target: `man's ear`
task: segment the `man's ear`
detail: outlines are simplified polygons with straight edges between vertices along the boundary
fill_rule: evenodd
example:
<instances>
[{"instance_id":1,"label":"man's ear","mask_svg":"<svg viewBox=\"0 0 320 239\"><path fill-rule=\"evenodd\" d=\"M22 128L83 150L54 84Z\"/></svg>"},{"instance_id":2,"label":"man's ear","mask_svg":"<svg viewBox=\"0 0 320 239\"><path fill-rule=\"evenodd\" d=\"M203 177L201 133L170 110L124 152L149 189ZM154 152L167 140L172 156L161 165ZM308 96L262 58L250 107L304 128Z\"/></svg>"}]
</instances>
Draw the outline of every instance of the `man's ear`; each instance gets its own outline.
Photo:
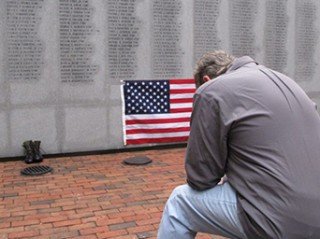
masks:
<instances>
[{"instance_id":1,"label":"man's ear","mask_svg":"<svg viewBox=\"0 0 320 239\"><path fill-rule=\"evenodd\" d=\"M204 83L210 80L211 80L209 76L208 75L204 75L203 77L203 81Z\"/></svg>"}]
</instances>

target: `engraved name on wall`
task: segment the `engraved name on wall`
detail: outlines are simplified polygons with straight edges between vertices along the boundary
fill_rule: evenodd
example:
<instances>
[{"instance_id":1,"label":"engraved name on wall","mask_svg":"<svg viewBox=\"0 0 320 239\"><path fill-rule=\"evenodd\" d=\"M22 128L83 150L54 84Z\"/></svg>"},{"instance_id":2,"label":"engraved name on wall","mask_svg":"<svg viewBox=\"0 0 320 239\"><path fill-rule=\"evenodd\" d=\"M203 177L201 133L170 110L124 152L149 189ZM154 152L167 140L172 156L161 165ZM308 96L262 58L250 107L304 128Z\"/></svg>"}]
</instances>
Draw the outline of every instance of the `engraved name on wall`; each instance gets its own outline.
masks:
<instances>
[{"instance_id":1,"label":"engraved name on wall","mask_svg":"<svg viewBox=\"0 0 320 239\"><path fill-rule=\"evenodd\" d=\"M152 14L153 18L152 25L152 47L151 51L152 57L152 70L154 78L162 78L179 77L183 72L181 59L183 55L183 51L180 45L181 41L181 35L182 23L180 19L182 9L181 7L182 5L180 0L154 0L152 5Z\"/></svg>"},{"instance_id":2,"label":"engraved name on wall","mask_svg":"<svg viewBox=\"0 0 320 239\"><path fill-rule=\"evenodd\" d=\"M317 10L316 0L296 0L296 10L295 49L295 79L298 81L311 81L314 75L316 63L314 57L316 49L316 45L318 40L318 34L316 30L317 18L316 12Z\"/></svg>"},{"instance_id":3,"label":"engraved name on wall","mask_svg":"<svg viewBox=\"0 0 320 239\"><path fill-rule=\"evenodd\" d=\"M43 0L35 0L31 1L25 0L8 0L5 2L6 22L6 58L7 78L10 80L19 80L28 81L39 80L40 78L43 65L43 55L44 45L38 34L38 30L41 20L41 18L39 14L43 6Z\"/></svg>"},{"instance_id":4,"label":"engraved name on wall","mask_svg":"<svg viewBox=\"0 0 320 239\"><path fill-rule=\"evenodd\" d=\"M264 37L265 51L264 64L269 67L277 71L282 72L286 66L287 62L287 53L286 49L287 39L288 17L286 13L287 11L286 6L287 0L268 0L266 3L266 16L264 30Z\"/></svg>"},{"instance_id":5,"label":"engraved name on wall","mask_svg":"<svg viewBox=\"0 0 320 239\"><path fill-rule=\"evenodd\" d=\"M108 71L110 79L134 79L136 74L137 66L137 56L136 52L139 45L140 37L140 27L141 23L136 16L136 10L137 0L115 0L113 1L107 1L106 5L107 11L107 43Z\"/></svg>"},{"instance_id":6,"label":"engraved name on wall","mask_svg":"<svg viewBox=\"0 0 320 239\"><path fill-rule=\"evenodd\" d=\"M194 0L194 17L193 15L194 21L194 59L195 61L201 57L205 53L211 51L215 49L219 49L219 43L220 41L218 37L217 30L217 19L219 15L220 6L221 0Z\"/></svg>"},{"instance_id":7,"label":"engraved name on wall","mask_svg":"<svg viewBox=\"0 0 320 239\"><path fill-rule=\"evenodd\" d=\"M230 2L230 18L229 22L230 26L230 45L231 53L237 57L245 55L248 55L255 58L255 34L254 30L256 14L258 6L258 2L255 0L234 0Z\"/></svg>"},{"instance_id":8,"label":"engraved name on wall","mask_svg":"<svg viewBox=\"0 0 320 239\"><path fill-rule=\"evenodd\" d=\"M89 39L95 27L91 23L91 19L93 14L93 10L89 3L89 0L59 0L59 20L60 28L59 26L60 40L60 73L62 82L88 82L93 81L94 76L98 70L98 65L91 64L91 58L95 49L94 48L93 44L90 43Z\"/></svg>"}]
</instances>

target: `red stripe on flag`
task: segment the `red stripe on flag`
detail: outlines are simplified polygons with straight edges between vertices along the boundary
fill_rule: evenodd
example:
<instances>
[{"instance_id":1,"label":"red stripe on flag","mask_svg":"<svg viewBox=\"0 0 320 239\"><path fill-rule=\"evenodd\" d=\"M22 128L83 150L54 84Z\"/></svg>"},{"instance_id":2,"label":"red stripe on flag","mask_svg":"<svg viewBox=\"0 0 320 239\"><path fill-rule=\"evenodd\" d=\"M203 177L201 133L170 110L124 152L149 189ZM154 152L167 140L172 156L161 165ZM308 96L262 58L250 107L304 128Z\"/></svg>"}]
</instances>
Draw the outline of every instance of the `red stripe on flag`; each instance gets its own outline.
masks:
<instances>
[{"instance_id":1,"label":"red stripe on flag","mask_svg":"<svg viewBox=\"0 0 320 239\"><path fill-rule=\"evenodd\" d=\"M179 99L170 99L170 103L192 103L193 102L193 98L183 98Z\"/></svg>"},{"instance_id":2,"label":"red stripe on flag","mask_svg":"<svg viewBox=\"0 0 320 239\"><path fill-rule=\"evenodd\" d=\"M170 109L170 113L179 113L188 112L192 112L192 108L176 108L174 109Z\"/></svg>"},{"instance_id":3,"label":"red stripe on flag","mask_svg":"<svg viewBox=\"0 0 320 239\"><path fill-rule=\"evenodd\" d=\"M195 80L193 79L171 79L170 82L170 84L195 84Z\"/></svg>"},{"instance_id":4,"label":"red stripe on flag","mask_svg":"<svg viewBox=\"0 0 320 239\"><path fill-rule=\"evenodd\" d=\"M157 143L167 143L182 142L186 142L188 140L188 136L183 136L181 137L177 137L159 138L153 138L135 139L128 139L126 140L127 144L140 144Z\"/></svg>"},{"instance_id":5,"label":"red stripe on flag","mask_svg":"<svg viewBox=\"0 0 320 239\"><path fill-rule=\"evenodd\" d=\"M170 94L178 94L191 93L195 93L196 90L194 89L170 89Z\"/></svg>"},{"instance_id":6,"label":"red stripe on flag","mask_svg":"<svg viewBox=\"0 0 320 239\"><path fill-rule=\"evenodd\" d=\"M190 127L180 127L176 128L172 128L156 129L134 129L126 130L126 134L131 134L148 133L166 133L179 132L190 131Z\"/></svg>"},{"instance_id":7,"label":"red stripe on flag","mask_svg":"<svg viewBox=\"0 0 320 239\"><path fill-rule=\"evenodd\" d=\"M126 120L126 125L141 124L154 124L171 123L184 122L188 122L190 121L190 117L183 117L181 118L174 118L168 119L170 118L160 119L138 119ZM190 112L190 111L191 110L187 111Z\"/></svg>"}]
</instances>

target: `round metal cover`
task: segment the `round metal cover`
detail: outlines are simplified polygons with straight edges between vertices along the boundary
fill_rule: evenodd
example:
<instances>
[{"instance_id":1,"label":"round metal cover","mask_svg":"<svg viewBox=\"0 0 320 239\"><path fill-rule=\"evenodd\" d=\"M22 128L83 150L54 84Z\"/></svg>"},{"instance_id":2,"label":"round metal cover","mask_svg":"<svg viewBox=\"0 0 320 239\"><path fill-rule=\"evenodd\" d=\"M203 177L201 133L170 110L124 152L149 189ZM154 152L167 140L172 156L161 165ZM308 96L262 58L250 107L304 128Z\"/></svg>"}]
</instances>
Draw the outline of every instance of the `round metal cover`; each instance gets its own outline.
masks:
<instances>
[{"instance_id":1,"label":"round metal cover","mask_svg":"<svg viewBox=\"0 0 320 239\"><path fill-rule=\"evenodd\" d=\"M128 158L124 160L123 159L123 163L130 165L144 165L152 162L153 161L149 158L145 156L137 156L135 157Z\"/></svg>"},{"instance_id":2,"label":"round metal cover","mask_svg":"<svg viewBox=\"0 0 320 239\"><path fill-rule=\"evenodd\" d=\"M26 175L30 175L32 176L37 175L41 175L52 171L53 169L51 167L43 165L37 165L39 166L34 166L28 167L22 170L21 169L21 174Z\"/></svg>"}]
</instances>

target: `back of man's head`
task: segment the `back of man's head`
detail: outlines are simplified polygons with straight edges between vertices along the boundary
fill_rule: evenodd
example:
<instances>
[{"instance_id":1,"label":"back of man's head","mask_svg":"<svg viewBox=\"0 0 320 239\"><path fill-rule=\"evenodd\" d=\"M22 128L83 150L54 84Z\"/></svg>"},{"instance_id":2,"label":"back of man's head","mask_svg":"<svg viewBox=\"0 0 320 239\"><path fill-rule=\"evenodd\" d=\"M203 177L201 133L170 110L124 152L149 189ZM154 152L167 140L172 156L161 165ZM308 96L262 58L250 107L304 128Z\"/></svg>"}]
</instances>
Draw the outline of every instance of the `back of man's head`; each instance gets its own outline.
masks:
<instances>
[{"instance_id":1,"label":"back of man's head","mask_svg":"<svg viewBox=\"0 0 320 239\"><path fill-rule=\"evenodd\" d=\"M226 72L228 68L235 58L235 57L232 56L221 50L206 53L200 58L196 64L194 72L194 77L196 84L197 89L201 85L206 82L205 81L202 77L207 76L211 79L212 79Z\"/></svg>"}]
</instances>

